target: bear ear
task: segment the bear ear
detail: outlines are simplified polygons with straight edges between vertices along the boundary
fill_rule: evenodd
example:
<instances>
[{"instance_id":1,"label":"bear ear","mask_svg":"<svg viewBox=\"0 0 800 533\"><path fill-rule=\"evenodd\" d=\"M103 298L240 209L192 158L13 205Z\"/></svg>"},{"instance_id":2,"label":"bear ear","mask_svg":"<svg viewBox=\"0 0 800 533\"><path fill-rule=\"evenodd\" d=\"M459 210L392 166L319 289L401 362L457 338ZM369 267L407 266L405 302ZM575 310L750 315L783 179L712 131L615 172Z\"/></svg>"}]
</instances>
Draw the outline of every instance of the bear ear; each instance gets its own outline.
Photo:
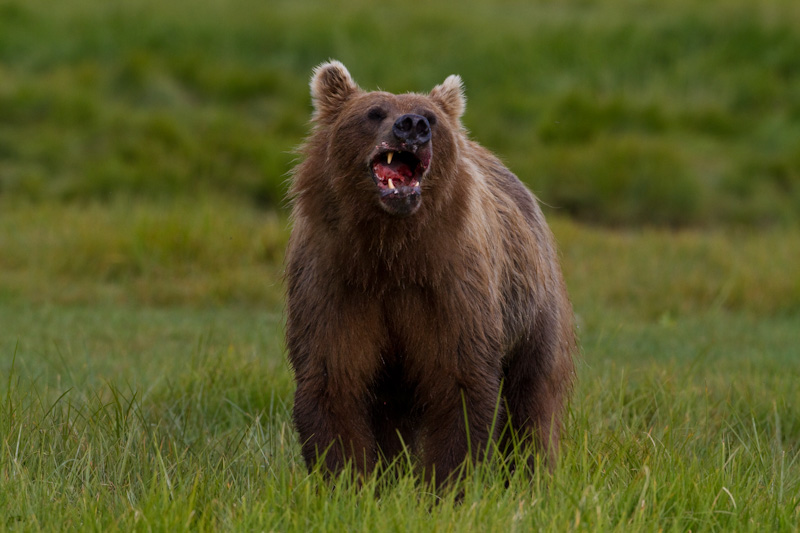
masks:
<instances>
[{"instance_id":1,"label":"bear ear","mask_svg":"<svg viewBox=\"0 0 800 533\"><path fill-rule=\"evenodd\" d=\"M310 85L312 100L315 110L313 119L318 121L328 119L336 115L343 104L354 94L360 91L345 66L339 61L332 60L318 66L314 69Z\"/></svg>"},{"instance_id":2,"label":"bear ear","mask_svg":"<svg viewBox=\"0 0 800 533\"><path fill-rule=\"evenodd\" d=\"M440 104L445 111L453 118L458 119L463 115L466 105L466 99L462 79L457 75L449 75L442 84L436 86L430 93L430 97Z\"/></svg>"}]
</instances>

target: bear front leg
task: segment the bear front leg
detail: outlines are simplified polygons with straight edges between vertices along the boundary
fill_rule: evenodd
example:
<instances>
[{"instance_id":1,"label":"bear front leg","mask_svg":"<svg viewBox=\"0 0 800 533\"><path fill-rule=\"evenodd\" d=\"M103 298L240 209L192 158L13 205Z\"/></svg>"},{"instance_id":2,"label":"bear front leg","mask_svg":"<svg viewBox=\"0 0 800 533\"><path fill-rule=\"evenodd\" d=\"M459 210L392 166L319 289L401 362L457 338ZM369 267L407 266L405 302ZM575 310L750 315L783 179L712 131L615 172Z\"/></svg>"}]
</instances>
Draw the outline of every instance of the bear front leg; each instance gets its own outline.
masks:
<instances>
[{"instance_id":1,"label":"bear front leg","mask_svg":"<svg viewBox=\"0 0 800 533\"><path fill-rule=\"evenodd\" d=\"M422 439L424 474L427 481L433 481L437 487L451 482L466 459L481 461L487 454L487 449L498 434L504 411L498 401L500 386L499 376L488 372L483 375L460 380L439 374L436 385L432 384L423 392L429 400L424 410Z\"/></svg>"},{"instance_id":2,"label":"bear front leg","mask_svg":"<svg viewBox=\"0 0 800 533\"><path fill-rule=\"evenodd\" d=\"M324 383L325 379L304 379L299 381L295 396L293 419L302 443L302 453L309 471L324 457L324 473L335 475L344 469L346 464L351 463L356 474L367 475L374 469L377 459L377 449L374 436L366 415L365 400L350 392L338 391Z\"/></svg>"},{"instance_id":3,"label":"bear front leg","mask_svg":"<svg viewBox=\"0 0 800 533\"><path fill-rule=\"evenodd\" d=\"M516 443L522 450L537 451L543 454L544 461L550 468L554 466L560 439L563 404L562 396L547 377L542 377L532 374L517 373L509 373L504 396L506 401L511 430L506 436L503 446L510 453ZM533 471L536 461L535 455L531 454L528 460L528 468Z\"/></svg>"},{"instance_id":4,"label":"bear front leg","mask_svg":"<svg viewBox=\"0 0 800 533\"><path fill-rule=\"evenodd\" d=\"M533 449L541 453L545 462L550 469L554 468L562 429L562 419L574 372L570 352L573 345L549 334L553 329L540 329L538 335L530 335L531 342L522 342L508 360L505 374L504 395L512 432L507 435L504 447L510 451L513 438L524 448ZM527 465L532 471L535 464L535 456L531 455Z\"/></svg>"},{"instance_id":5,"label":"bear front leg","mask_svg":"<svg viewBox=\"0 0 800 533\"><path fill-rule=\"evenodd\" d=\"M330 293L322 300L309 299L306 292L294 290L291 284L287 321L287 346L297 385L293 415L295 426L298 431L305 461L310 471L323 456L326 473L336 475L350 462L358 474L365 475L372 471L377 461L377 446L370 416L371 401L369 387L375 377L380 361L380 352L385 333L376 318L378 314L375 304L358 297L357 293L345 298L341 294Z\"/></svg>"}]
</instances>

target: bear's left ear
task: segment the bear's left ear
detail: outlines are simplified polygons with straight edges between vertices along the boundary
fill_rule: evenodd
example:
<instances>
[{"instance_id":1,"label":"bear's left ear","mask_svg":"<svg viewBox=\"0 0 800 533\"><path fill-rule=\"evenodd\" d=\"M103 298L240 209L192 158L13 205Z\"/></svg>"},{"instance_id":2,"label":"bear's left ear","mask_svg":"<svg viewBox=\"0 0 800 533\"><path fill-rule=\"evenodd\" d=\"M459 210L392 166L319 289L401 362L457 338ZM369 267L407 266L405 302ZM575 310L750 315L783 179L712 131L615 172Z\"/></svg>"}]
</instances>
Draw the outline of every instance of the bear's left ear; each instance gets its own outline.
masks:
<instances>
[{"instance_id":1,"label":"bear's left ear","mask_svg":"<svg viewBox=\"0 0 800 533\"><path fill-rule=\"evenodd\" d=\"M332 60L318 66L314 70L310 85L312 100L315 110L313 119L317 121L326 121L336 116L342 105L354 94L360 91L345 66L339 61Z\"/></svg>"},{"instance_id":2,"label":"bear's left ear","mask_svg":"<svg viewBox=\"0 0 800 533\"><path fill-rule=\"evenodd\" d=\"M453 118L457 120L463 115L466 105L466 99L462 79L457 75L449 75L442 84L435 86L430 93L430 97L442 106L443 109Z\"/></svg>"}]
</instances>

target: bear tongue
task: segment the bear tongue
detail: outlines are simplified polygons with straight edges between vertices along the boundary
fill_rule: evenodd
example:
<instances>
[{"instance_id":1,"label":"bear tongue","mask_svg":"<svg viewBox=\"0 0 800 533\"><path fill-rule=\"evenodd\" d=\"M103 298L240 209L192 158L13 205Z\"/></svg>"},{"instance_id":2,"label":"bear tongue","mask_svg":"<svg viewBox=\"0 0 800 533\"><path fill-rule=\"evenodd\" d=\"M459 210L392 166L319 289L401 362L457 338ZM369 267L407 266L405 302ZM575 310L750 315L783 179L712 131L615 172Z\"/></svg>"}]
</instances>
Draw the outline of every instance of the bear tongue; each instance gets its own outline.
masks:
<instances>
[{"instance_id":1,"label":"bear tongue","mask_svg":"<svg viewBox=\"0 0 800 533\"><path fill-rule=\"evenodd\" d=\"M383 182L386 182L390 179L401 184L405 184L407 180L413 176L413 173L408 165L401 163L390 166L381 164L376 164L374 168L376 176Z\"/></svg>"}]
</instances>

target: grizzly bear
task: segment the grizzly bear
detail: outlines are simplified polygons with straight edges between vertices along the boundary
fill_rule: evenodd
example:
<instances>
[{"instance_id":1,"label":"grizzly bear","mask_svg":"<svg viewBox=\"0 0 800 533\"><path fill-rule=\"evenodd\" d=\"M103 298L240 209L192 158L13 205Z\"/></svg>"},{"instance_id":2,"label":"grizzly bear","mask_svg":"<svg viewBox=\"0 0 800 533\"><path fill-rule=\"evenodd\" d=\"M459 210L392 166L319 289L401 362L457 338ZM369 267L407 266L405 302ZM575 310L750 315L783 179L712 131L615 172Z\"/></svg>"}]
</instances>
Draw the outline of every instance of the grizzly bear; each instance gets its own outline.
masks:
<instances>
[{"instance_id":1,"label":"grizzly bear","mask_svg":"<svg viewBox=\"0 0 800 533\"><path fill-rule=\"evenodd\" d=\"M426 481L446 481L467 458L478 460L496 448L507 449L511 439L539 452L551 463L557 448L565 404L574 376L572 355L576 347L572 309L564 284L554 240L533 195L493 154L469 139L460 119L466 106L460 77L452 75L426 95L362 91L341 63L334 60L315 68L310 86L314 108L312 132L300 150L304 158L294 169L290 192L293 226L287 251L287 350L297 384L293 416L309 470L321 460L324 472L335 475L349 463L357 474L366 474L408 449L419 458Z\"/></svg>"}]
</instances>

